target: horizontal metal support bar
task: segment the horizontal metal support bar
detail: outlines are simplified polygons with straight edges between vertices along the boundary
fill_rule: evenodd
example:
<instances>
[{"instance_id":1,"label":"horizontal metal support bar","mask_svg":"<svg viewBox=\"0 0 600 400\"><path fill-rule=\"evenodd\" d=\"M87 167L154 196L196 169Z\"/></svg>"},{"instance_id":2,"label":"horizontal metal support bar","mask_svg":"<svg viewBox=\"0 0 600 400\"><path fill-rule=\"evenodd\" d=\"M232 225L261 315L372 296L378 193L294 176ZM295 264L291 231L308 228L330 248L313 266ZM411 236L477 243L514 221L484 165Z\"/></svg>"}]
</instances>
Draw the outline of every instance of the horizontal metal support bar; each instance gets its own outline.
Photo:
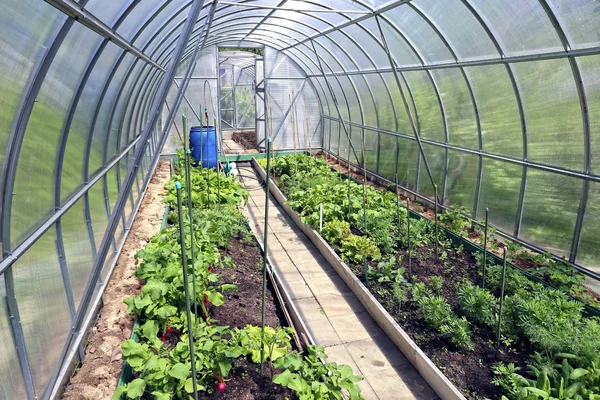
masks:
<instances>
[{"instance_id":1,"label":"horizontal metal support bar","mask_svg":"<svg viewBox=\"0 0 600 400\"><path fill-rule=\"evenodd\" d=\"M295 12L316 13L328 13L351 14L372 14L372 11L348 10L322 9L299 9L282 7L261 5L250 4L234 2L219 1L218 5L226 5L244 7L258 9L263 9L278 10Z\"/></svg>"},{"instance_id":2,"label":"horizontal metal support bar","mask_svg":"<svg viewBox=\"0 0 600 400\"><path fill-rule=\"evenodd\" d=\"M72 197L60 208L47 218L48 219L25 240L19 245L6 257L0 261L0 274L4 273L4 271L24 254L46 231L54 226L58 219L62 216L74 205L113 167L136 145L139 140L139 135L128 147L123 150L119 156L115 158L109 163L93 178L88 182Z\"/></svg>"},{"instance_id":3,"label":"horizontal metal support bar","mask_svg":"<svg viewBox=\"0 0 600 400\"><path fill-rule=\"evenodd\" d=\"M421 138L423 143L466 153L500 161L504 161L510 163L518 165L525 166L544 171L596 182L600 182L600 176L585 173L561 168L559 167L518 159L469 148L449 144L425 138ZM378 132L404 138L410 140L416 140L414 136L386 130L374 127L359 124L355 122L343 121L344 123L355 127ZM340 123L339 118L324 115L323 118L331 120Z\"/></svg>"},{"instance_id":4,"label":"horizontal metal support bar","mask_svg":"<svg viewBox=\"0 0 600 400\"><path fill-rule=\"evenodd\" d=\"M44 0L44 1L75 20L103 37L104 37L123 49L162 71L165 71L164 68L134 46L127 40L114 31L107 25L91 13L82 7L73 0Z\"/></svg>"},{"instance_id":5,"label":"horizontal metal support bar","mask_svg":"<svg viewBox=\"0 0 600 400\"><path fill-rule=\"evenodd\" d=\"M520 56L497 58L482 60L478 60L462 61L450 63L427 64L416 66L399 67L395 70L399 72L416 71L442 69L466 67L505 64L555 59L593 55L600 54L600 47L566 51L536 54L532 54ZM381 69L370 69L330 73L326 73L325 76L335 76L356 75L385 73L390 73L394 71L390 68L383 68ZM320 74L313 74L306 77L324 77Z\"/></svg>"}]
</instances>

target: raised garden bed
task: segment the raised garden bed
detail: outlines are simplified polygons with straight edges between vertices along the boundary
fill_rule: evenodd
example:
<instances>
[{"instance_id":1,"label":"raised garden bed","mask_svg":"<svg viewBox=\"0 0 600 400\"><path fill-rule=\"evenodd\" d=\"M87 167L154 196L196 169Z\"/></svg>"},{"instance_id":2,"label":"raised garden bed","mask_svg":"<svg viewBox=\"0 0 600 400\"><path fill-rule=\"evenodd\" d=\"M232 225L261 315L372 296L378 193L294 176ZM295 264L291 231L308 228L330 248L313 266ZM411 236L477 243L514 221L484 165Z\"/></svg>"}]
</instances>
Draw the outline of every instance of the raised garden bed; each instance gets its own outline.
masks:
<instances>
[{"instance_id":1,"label":"raised garden bed","mask_svg":"<svg viewBox=\"0 0 600 400\"><path fill-rule=\"evenodd\" d=\"M412 279L407 276L407 251L401 238L407 233L400 229L394 232L400 243L385 250L371 247L382 232L360 223L362 216L352 215L360 212L365 196L371 212L389 224L390 215L385 215L385 207L394 209L395 202L371 189L364 195L361 186L351 183L351 214L347 214L348 201L339 176L330 172L325 163L300 157L299 173L296 177L293 156L275 162L276 182L293 197L290 203L274 185L270 189L277 199L334 266L377 321L442 398L457 398L457 391L440 386L448 381L430 361L434 362L467 398L500 398L502 392L512 398L536 398L536 377L525 375L526 364L536 376L550 376L546 395L559 391L560 383L556 377L577 366L591 376L598 354L598 340L593 338L598 326L597 320L583 317L584 312L594 314L594 310L570 299L560 291L545 288L534 279L529 279L510 267L506 282L506 303L499 352L495 350L500 275L499 258L489 255L487 291L476 286L481 282L481 257L477 246L441 228L439 256L435 256L431 225L428 221L419 222L416 215L411 215L413 225ZM343 221L348 225L345 235L353 240L340 241L334 227L324 234L332 245L327 245L321 236L306 223L318 228L319 202L323 202L324 215L335 216L336 223ZM583 396L598 391L593 380L569 377L572 390ZM401 260L380 265L381 253ZM569 343L561 327L580 337ZM350 246L362 236L363 246ZM369 284L364 286L366 268L369 272ZM343 263L334 250L343 256L348 263ZM555 366L567 358L567 366ZM570 309L568 318L559 314ZM478 307L468 308L469 300ZM346 271L353 271L353 277L347 276ZM527 310L538 305L540 310ZM333 220L325 217L324 224ZM534 358L536 349L541 354ZM366 255L367 263L360 256Z\"/></svg>"},{"instance_id":2,"label":"raised garden bed","mask_svg":"<svg viewBox=\"0 0 600 400\"><path fill-rule=\"evenodd\" d=\"M293 399L316 391L341 394L343 386L352 399L361 399L356 382L361 379L353 376L350 367L319 362L326 356L319 347L309 345L306 354L295 350L294 331L286 326L284 311L278 304L275 288L268 283L265 302L265 386L260 388L261 304L263 255L261 249L237 207L248 196L235 179L221 176L220 198L216 194L216 171L196 170L192 173L192 199L194 207L194 238L197 310L192 320L194 334L199 398L252 399ZM130 311L137 315L139 324L136 330L140 341L128 340L123 345L123 357L133 370L130 379L124 379L112 399L188 399L192 397L193 387L183 285L177 214L171 211L169 219L173 226L155 235L144 249L138 252L139 263L136 275L145 283L140 295L126 299ZM184 181L183 177L176 175L167 186L169 193L165 200L173 210L175 197L174 181ZM186 254L190 266L191 243L188 235ZM210 197L205 189L207 178L213 187ZM188 278L193 282L194 276L188 266Z\"/></svg>"}]
</instances>

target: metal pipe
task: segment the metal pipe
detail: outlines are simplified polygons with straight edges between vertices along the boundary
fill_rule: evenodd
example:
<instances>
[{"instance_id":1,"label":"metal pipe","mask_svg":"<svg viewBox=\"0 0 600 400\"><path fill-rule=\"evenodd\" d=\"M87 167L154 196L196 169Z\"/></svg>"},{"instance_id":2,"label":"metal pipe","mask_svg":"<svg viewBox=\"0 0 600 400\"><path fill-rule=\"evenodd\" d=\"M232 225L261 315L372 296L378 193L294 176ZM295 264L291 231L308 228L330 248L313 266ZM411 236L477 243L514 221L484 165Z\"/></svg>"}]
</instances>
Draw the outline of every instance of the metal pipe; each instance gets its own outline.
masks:
<instances>
[{"instance_id":1,"label":"metal pipe","mask_svg":"<svg viewBox=\"0 0 600 400\"><path fill-rule=\"evenodd\" d=\"M489 208L486 208L485 213L485 217L484 238L484 244L483 248L484 252L483 259L483 263L482 284L482 288L485 288L486 275L487 259L487 254L488 232L488 218Z\"/></svg>"},{"instance_id":2,"label":"metal pipe","mask_svg":"<svg viewBox=\"0 0 600 400\"><path fill-rule=\"evenodd\" d=\"M503 251L503 265L501 279L501 285L500 302L498 320L497 330L496 353L497 358L500 343L501 333L501 326L503 309L504 299L505 286L506 270L506 246L504 246Z\"/></svg>"}]
</instances>

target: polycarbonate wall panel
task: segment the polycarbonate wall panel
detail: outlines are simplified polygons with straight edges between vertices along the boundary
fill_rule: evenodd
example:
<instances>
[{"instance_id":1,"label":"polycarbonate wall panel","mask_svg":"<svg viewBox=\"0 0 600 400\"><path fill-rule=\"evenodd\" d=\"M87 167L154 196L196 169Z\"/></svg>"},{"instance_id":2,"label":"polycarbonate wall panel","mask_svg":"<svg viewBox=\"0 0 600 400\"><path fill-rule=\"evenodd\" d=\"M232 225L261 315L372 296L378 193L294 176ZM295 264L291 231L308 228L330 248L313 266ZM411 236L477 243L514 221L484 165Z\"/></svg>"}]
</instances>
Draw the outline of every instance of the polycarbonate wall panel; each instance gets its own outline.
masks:
<instances>
[{"instance_id":1,"label":"polycarbonate wall panel","mask_svg":"<svg viewBox=\"0 0 600 400\"><path fill-rule=\"evenodd\" d=\"M404 74L410 88L411 94L416 106L416 115L413 114L414 121L418 124L420 135L423 137L441 142L445 142L445 137L444 122L434 83L426 71L411 71ZM404 106L398 110L399 115L403 113L408 122ZM395 104L403 104L401 97ZM409 134L412 132L408 131L401 133ZM404 88L405 93L406 95L406 88Z\"/></svg>"},{"instance_id":2,"label":"polycarbonate wall panel","mask_svg":"<svg viewBox=\"0 0 600 400\"><path fill-rule=\"evenodd\" d=\"M375 131L365 129L363 135L364 133L364 161L367 169L373 171L377 171L378 167L379 134Z\"/></svg>"},{"instance_id":3,"label":"polycarbonate wall panel","mask_svg":"<svg viewBox=\"0 0 600 400\"><path fill-rule=\"evenodd\" d=\"M437 187L438 199L442 197L443 191L444 175L445 171L446 159L445 149L443 147L426 144L423 144L423 149L433 177L433 182ZM424 158L421 156L420 163L418 191L433 199L435 191L427 171Z\"/></svg>"},{"instance_id":4,"label":"polycarbonate wall panel","mask_svg":"<svg viewBox=\"0 0 600 400\"><path fill-rule=\"evenodd\" d=\"M20 315L30 367L32 372L36 393L39 398L47 385L53 370L59 358L71 326L71 319L64 285L59 265L56 244L56 233L55 229L50 229L22 256L13 265L15 293Z\"/></svg>"},{"instance_id":5,"label":"polycarbonate wall panel","mask_svg":"<svg viewBox=\"0 0 600 400\"><path fill-rule=\"evenodd\" d=\"M503 0L469 0L473 7L486 18L491 29L497 36L498 40L505 50L507 54L513 56L527 54L533 54L558 51L564 50L561 45L558 35L542 6L538 0L524 0L507 2Z\"/></svg>"},{"instance_id":6,"label":"polycarbonate wall panel","mask_svg":"<svg viewBox=\"0 0 600 400\"><path fill-rule=\"evenodd\" d=\"M583 183L580 179L565 176L532 169L529 169L527 175L527 186L525 194L521 232L520 237L527 241L535 243L559 255L568 256L571 246ZM558 197L556 193L562 194Z\"/></svg>"},{"instance_id":7,"label":"polycarbonate wall panel","mask_svg":"<svg viewBox=\"0 0 600 400\"><path fill-rule=\"evenodd\" d=\"M453 57L447 47L442 40L428 23L413 9L408 5L402 5L388 11L384 14L397 28L404 36L411 45L419 51L419 56L427 63L440 63L453 61ZM402 60L396 60L402 65Z\"/></svg>"},{"instance_id":8,"label":"polycarbonate wall panel","mask_svg":"<svg viewBox=\"0 0 600 400\"><path fill-rule=\"evenodd\" d=\"M397 171L399 184L414 190L417 188L417 168L420 158L418 146L416 141L400 137L398 137L398 152Z\"/></svg>"},{"instance_id":9,"label":"polycarbonate wall panel","mask_svg":"<svg viewBox=\"0 0 600 400\"><path fill-rule=\"evenodd\" d=\"M457 151L448 150L448 162L449 166L447 172L444 199L446 204L454 208L461 206L464 207L471 212L473 208L477 189L477 182L479 171L479 156Z\"/></svg>"},{"instance_id":10,"label":"polycarbonate wall panel","mask_svg":"<svg viewBox=\"0 0 600 400\"><path fill-rule=\"evenodd\" d=\"M489 208L489 223L494 226L506 232L512 233L515 229L521 184L522 167L518 165L486 158L483 161L481 188L477 218L481 220L485 220L485 208Z\"/></svg>"},{"instance_id":11,"label":"polycarbonate wall panel","mask_svg":"<svg viewBox=\"0 0 600 400\"><path fill-rule=\"evenodd\" d=\"M44 216L54 209L54 183L56 160L58 154L61 135L67 113L81 77L94 49L100 40L100 36L77 23L69 32L63 42L45 78L28 122L20 152L27 157L19 157L16 174L11 219L11 241L13 246L23 240L24 236L40 225ZM75 136L69 139L75 141L85 139Z\"/></svg>"},{"instance_id":12,"label":"polycarbonate wall panel","mask_svg":"<svg viewBox=\"0 0 600 400\"><path fill-rule=\"evenodd\" d=\"M600 236L600 202L597 200L600 199L600 183L590 183L589 190L589 197L585 212L585 216L582 229L577 261L580 264L590 268L595 268L595 272L600 272L600 249L598 245L598 239Z\"/></svg>"},{"instance_id":13,"label":"polycarbonate wall panel","mask_svg":"<svg viewBox=\"0 0 600 400\"><path fill-rule=\"evenodd\" d=\"M108 218L106 206L104 187L104 179L101 179L90 189L88 197L89 201L91 221L90 222L92 226L96 248L99 248L103 235L108 223ZM112 184L116 183L112 180L108 179L111 175L111 171L109 171L106 179Z\"/></svg>"},{"instance_id":14,"label":"polycarbonate wall panel","mask_svg":"<svg viewBox=\"0 0 600 400\"><path fill-rule=\"evenodd\" d=\"M84 160L89 140L92 120L97 107L98 99L112 66L122 52L120 48L108 41L107 46L101 54L87 81L75 110L74 117L69 131L63 164L61 183L61 196L63 200L67 199L72 191L83 183L83 172L85 163L90 163L90 173L102 165L104 143L100 143L98 139L93 140L88 159Z\"/></svg>"},{"instance_id":15,"label":"polycarbonate wall panel","mask_svg":"<svg viewBox=\"0 0 600 400\"><path fill-rule=\"evenodd\" d=\"M583 170L583 129L580 103L571 68L568 61L564 59L552 60L514 64L516 77L523 100L527 129L528 149L528 160L576 170ZM560 146L555 145L560 142Z\"/></svg>"},{"instance_id":16,"label":"polycarbonate wall panel","mask_svg":"<svg viewBox=\"0 0 600 400\"><path fill-rule=\"evenodd\" d=\"M582 48L597 47L600 43L600 37L598 29L597 19L600 18L600 10L597 2L581 0L577 1L569 0L549 0L548 2L551 6L560 23L564 30L572 48Z\"/></svg>"},{"instance_id":17,"label":"polycarbonate wall panel","mask_svg":"<svg viewBox=\"0 0 600 400\"><path fill-rule=\"evenodd\" d=\"M477 105L480 119L483 150L487 152L506 155L518 158L523 157L523 130L520 117L516 94L505 66L501 65L491 65L465 68L465 72L470 82Z\"/></svg>"},{"instance_id":18,"label":"polycarbonate wall panel","mask_svg":"<svg viewBox=\"0 0 600 400\"><path fill-rule=\"evenodd\" d=\"M396 136L384 133L379 133L379 153L378 174L393 182L395 181L396 169L395 171L396 166L397 138Z\"/></svg>"},{"instance_id":19,"label":"polycarbonate wall panel","mask_svg":"<svg viewBox=\"0 0 600 400\"><path fill-rule=\"evenodd\" d=\"M99 110L92 138L92 151L102 155L102 159L100 160L95 157L90 157L90 171L95 171L104 164L99 161L103 160L106 152L110 149L114 149L116 141L116 134L111 134L111 126L109 125L112 111L118 94L123 84L128 68L132 65L134 58L131 54L126 54L116 69L112 78L107 87L106 92ZM112 152L105 155L108 160ZM111 66L111 69L116 67ZM109 140L108 144L105 143Z\"/></svg>"},{"instance_id":20,"label":"polycarbonate wall panel","mask_svg":"<svg viewBox=\"0 0 600 400\"><path fill-rule=\"evenodd\" d=\"M0 42L0 87L0 133L0 149L5 149L15 114L24 89L30 76L33 71L36 61L45 49L47 36L59 18L62 20L61 14L49 5L35 0L29 0L17 2L6 0L1 0L0 4L3 10L0 14L0 34L2 38ZM4 151L0 151L0 165L4 160Z\"/></svg>"},{"instance_id":21,"label":"polycarbonate wall panel","mask_svg":"<svg viewBox=\"0 0 600 400\"><path fill-rule=\"evenodd\" d=\"M63 238L64 256L67 265L70 282L76 309L77 309L82 296L92 268L93 260L93 256L84 210L85 202L83 197L61 218L61 225Z\"/></svg>"},{"instance_id":22,"label":"polycarbonate wall panel","mask_svg":"<svg viewBox=\"0 0 600 400\"><path fill-rule=\"evenodd\" d=\"M449 143L460 146L470 148L478 148L479 139L476 116L474 107L467 84L460 70L454 69L443 69L430 71L437 85L444 108L449 138Z\"/></svg>"},{"instance_id":23,"label":"polycarbonate wall panel","mask_svg":"<svg viewBox=\"0 0 600 400\"><path fill-rule=\"evenodd\" d=\"M591 171L593 174L600 175L600 70L598 67L600 64L600 55L577 58L577 63L579 67L581 74L588 106L587 109L589 117L591 150L590 153Z\"/></svg>"},{"instance_id":24,"label":"polycarbonate wall panel","mask_svg":"<svg viewBox=\"0 0 600 400\"><path fill-rule=\"evenodd\" d=\"M0 377L0 400L22 399L26 398L24 382L22 376L19 366L19 362L13 335L11 329L8 311L7 297L4 275L0 273L0 343L3 343L0 347Z\"/></svg>"}]
</instances>

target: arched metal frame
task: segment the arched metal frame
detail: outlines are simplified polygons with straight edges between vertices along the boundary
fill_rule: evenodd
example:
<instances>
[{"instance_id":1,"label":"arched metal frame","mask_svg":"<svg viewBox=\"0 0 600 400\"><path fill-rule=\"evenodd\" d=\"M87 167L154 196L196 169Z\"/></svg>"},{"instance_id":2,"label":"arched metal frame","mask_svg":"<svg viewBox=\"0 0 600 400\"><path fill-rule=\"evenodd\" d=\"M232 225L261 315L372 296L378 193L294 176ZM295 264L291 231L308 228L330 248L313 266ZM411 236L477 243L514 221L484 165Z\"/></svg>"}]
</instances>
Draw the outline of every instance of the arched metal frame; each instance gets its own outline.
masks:
<instances>
[{"instance_id":1,"label":"arched metal frame","mask_svg":"<svg viewBox=\"0 0 600 400\"><path fill-rule=\"evenodd\" d=\"M450 150L478 156L479 163L472 217L478 217L484 160L497 160L519 166L523 169L514 232L500 234L520 241L520 230L523 217L528 170L533 169L576 178L581 181L582 188L568 261L576 263L591 182L600 183L600 176L591 173L591 130L586 91L576 57L600 54L600 46L574 50L557 15L558 10L549 0L537 0L560 40L563 50L509 56L493 26L471 0L459 0L480 25L499 55L476 60L462 60L458 55L455 45L431 16L417 4L408 0L399 0L376 9L359 0L348 4L356 9L364 11L364 15L338 13L346 22L333 24L318 11L336 12L333 7L306 0L302 1L314 10L296 11L304 19L297 21L277 14L278 8L285 8L286 0L282 0L265 14L259 13L257 22L243 23L243 17L234 17L238 7L209 2L198 7L197 24L209 18L208 30L191 27L188 43L202 40L202 46L217 45L227 40L237 43L256 43L272 47L289 57L304 70L318 98L322 112L321 128L325 130L325 120L337 121L338 135L346 126L378 133L377 170L368 172L378 175L382 135L396 136L395 172L398 170L399 140L416 140L411 135L399 131L401 113L384 74L392 72L399 77L398 90L405 90L419 131L419 111L406 72L423 71L433 88L440 110L445 141L422 138L423 143L445 149L445 158L441 197L445 202ZM136 161L142 169L135 180L137 200L130 191L127 196L133 210L139 202L165 134L159 137L154 127L144 127L144 121L153 118L165 71L164 66L169 64L187 14L195 2L186 0L167 16L163 12L172 1L162 2L154 6L129 40L118 35L116 30L142 2L138 0L128 0L109 27L85 10L87 0L80 0L76 8L72 0L45 0L64 14L55 21L55 26L46 41L47 51L41 53L34 67L18 108L8 140L0 184L3 188L1 204L3 258L0 262L0 271L4 276L12 328L27 396L31 399L36 396L15 297L12 266L48 229L56 229L56 249L71 318L82 317L76 309L69 278L62 234L61 217L80 199L84 200L84 216L93 253L119 250L115 238L103 240L102 249L97 248L93 230L89 191L96 183L102 186L107 217L112 215L107 173L116 173L118 189L121 193L121 165L129 172L131 153L138 149L141 131L146 131L150 146L144 156ZM12 196L21 146L37 95L58 51L76 20L102 37L76 85L60 135L54 175L54 212L21 243L15 243L10 231ZM528 160L528 129L523 97L519 88L514 67L516 63L551 59L568 59L580 103L583 131L583 170L576 170ZM487 152L483 140L478 101L466 68L486 65L504 65L515 97L521 125L523 154L521 158ZM89 134L86 141L81 185L64 200L66 193L61 192L62 170L71 127L84 89L109 41L122 48L104 82L91 118ZM478 141L477 149L451 144L446 105L432 71L445 68L459 70L467 88L474 112ZM452 56L453 62L427 63L416 43L412 42L409 32L403 32L385 12L401 6L407 6L423 19ZM353 25L391 57L381 38L366 28L362 21L378 19L406 43L421 65L405 66L397 59L387 68L378 68L372 52L361 44L361 38L350 35L343 29ZM369 74L378 75L392 109L395 131L384 130L376 99L380 101L367 78ZM372 65L372 69L360 68L356 56L327 35L337 31L351 42ZM91 172L89 162L94 134L104 138L102 167ZM106 133L96 129L109 90L116 92L108 108ZM162 23L144 43L133 45L151 22L158 19ZM365 121L365 101L374 103L376 126L368 126ZM360 120L352 120L350 96L358 102ZM123 230L127 230L133 219L134 211L126 221L124 212L118 216ZM358 75L369 91L361 93L351 75ZM183 46L181 62L190 57L194 45ZM417 195L427 200L419 191L421 155L417 159ZM598 279L600 275L576 265L581 271ZM112 80L120 69L125 71L118 82ZM336 107L339 117L332 117L331 100ZM48 386L38 397L46 398L50 395ZM340 107L347 111L348 121L342 118ZM335 69L326 60L333 60L340 67ZM128 53L136 57L123 63ZM52 382L57 378L57 370L53 373ZM330 86L335 81L337 93ZM253 0L240 0L251 5ZM330 26L323 30L314 26ZM539 250L536 246L526 243L529 247ZM108 148L115 141L115 149ZM285 27L285 21L294 22ZM349 84L341 82L343 76Z\"/></svg>"}]
</instances>

